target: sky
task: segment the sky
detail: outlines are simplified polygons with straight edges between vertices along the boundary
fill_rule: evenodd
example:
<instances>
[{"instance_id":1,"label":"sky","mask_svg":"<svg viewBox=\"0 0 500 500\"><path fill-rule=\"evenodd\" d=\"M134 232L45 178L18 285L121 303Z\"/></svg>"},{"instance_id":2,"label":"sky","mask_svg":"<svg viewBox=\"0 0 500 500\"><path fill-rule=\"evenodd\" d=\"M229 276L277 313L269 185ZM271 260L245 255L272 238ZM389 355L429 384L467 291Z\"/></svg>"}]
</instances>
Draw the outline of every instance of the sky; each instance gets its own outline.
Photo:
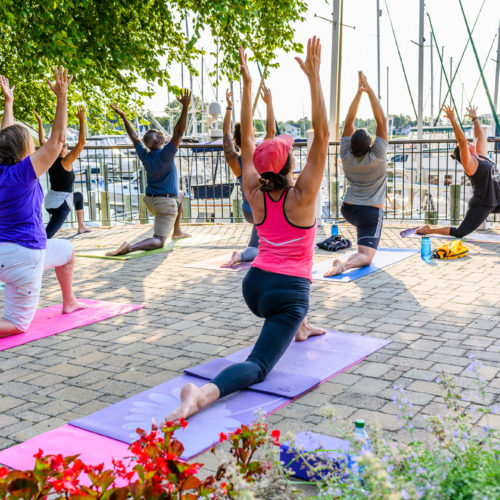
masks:
<instances>
[{"instance_id":1,"label":"sky","mask_svg":"<svg viewBox=\"0 0 500 500\"><path fill-rule=\"evenodd\" d=\"M340 111L342 120L357 89L357 71L363 70L377 93L377 0L344 0ZM295 120L311 114L308 82L293 57L297 54L278 52L279 68L273 69L266 83L272 92L277 121ZM388 14L384 0L379 0L382 13L380 20L381 84L380 92L383 107L387 112L387 67L389 67L389 114L414 114L390 25ZM415 105L418 100L418 46L419 26L419 0L386 0L393 23ZM467 31L458 0L427 0L425 4L433 25L438 45L444 48L444 65L449 75L450 58L455 69L468 38ZM321 76L327 107L330 97L330 80L332 33L332 23L315 16L331 18L334 1L309 0L305 23L294 23L295 39L305 45L309 36L318 35L322 42L322 57ZM492 45L491 53L483 71L493 100L498 41L497 36L500 19L500 0L486 0L472 37L482 65ZM469 44L453 86L453 92L457 108L464 111L473 95L480 76L474 54ZM425 15L424 96L424 116L431 116L431 85L430 28L428 19ZM155 97L146 100L146 108L161 115L168 101L165 90L159 87ZM481 115L491 112L483 85L480 81L473 100ZM434 47L434 117L437 113L441 67L437 52ZM462 0L471 29L483 0ZM358 113L359 118L368 118L372 116L368 98L363 98ZM215 89L209 85L205 76L204 94L207 102L216 101ZM180 67L171 67L173 84L181 85ZM225 107L224 94L228 84L224 81L219 85L218 100ZM208 47L213 43L209 35L205 34L200 41L200 46ZM259 80L256 64L251 68L256 88ZM194 93L200 95L200 78L194 79ZM264 116L264 107L260 101L256 117ZM443 98L446 91L446 83L443 76L441 93ZM214 64L208 56L204 62L209 65ZM238 95L234 106L239 114ZM235 82L235 93L238 93L239 84Z\"/></svg>"}]
</instances>

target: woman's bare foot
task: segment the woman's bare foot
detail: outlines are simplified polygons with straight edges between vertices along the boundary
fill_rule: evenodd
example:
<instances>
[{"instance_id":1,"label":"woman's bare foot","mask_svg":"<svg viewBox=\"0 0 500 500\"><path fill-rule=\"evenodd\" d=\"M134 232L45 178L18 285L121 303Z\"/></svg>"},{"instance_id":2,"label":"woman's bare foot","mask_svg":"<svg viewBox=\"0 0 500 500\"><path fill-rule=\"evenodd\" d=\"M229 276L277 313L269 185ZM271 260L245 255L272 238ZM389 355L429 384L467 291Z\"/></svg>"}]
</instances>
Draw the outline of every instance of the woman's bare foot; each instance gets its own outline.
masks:
<instances>
[{"instance_id":1,"label":"woman's bare foot","mask_svg":"<svg viewBox=\"0 0 500 500\"><path fill-rule=\"evenodd\" d=\"M338 275L343 273L344 271L344 267L342 263L339 259L334 259L332 264L332 268L328 271L324 273L324 277L329 277Z\"/></svg>"},{"instance_id":2,"label":"woman's bare foot","mask_svg":"<svg viewBox=\"0 0 500 500\"><path fill-rule=\"evenodd\" d=\"M222 268L228 268L233 266L241 262L241 253L237 251L234 251L229 261L225 263L220 266Z\"/></svg>"},{"instance_id":3,"label":"woman's bare foot","mask_svg":"<svg viewBox=\"0 0 500 500\"><path fill-rule=\"evenodd\" d=\"M80 234L91 232L91 230L85 226L81 226L80 228L79 226L77 233Z\"/></svg>"},{"instance_id":4,"label":"woman's bare foot","mask_svg":"<svg viewBox=\"0 0 500 500\"><path fill-rule=\"evenodd\" d=\"M188 238L192 236L192 235L182 232L177 232L172 234L172 238L173 240L176 239Z\"/></svg>"},{"instance_id":5,"label":"woman's bare foot","mask_svg":"<svg viewBox=\"0 0 500 500\"><path fill-rule=\"evenodd\" d=\"M299 328L296 334L295 339L297 341L306 341L309 337L322 335L326 333L326 329L314 326L310 324L306 317L304 319Z\"/></svg>"},{"instance_id":6,"label":"woman's bare foot","mask_svg":"<svg viewBox=\"0 0 500 500\"><path fill-rule=\"evenodd\" d=\"M74 300L73 300L63 303L62 313L64 314L68 314L74 312L78 310L84 309L88 307L86 304L80 303L75 297Z\"/></svg>"},{"instance_id":7,"label":"woman's bare foot","mask_svg":"<svg viewBox=\"0 0 500 500\"><path fill-rule=\"evenodd\" d=\"M424 226L417 228L415 232L417 234L423 234L421 235L429 234L431 230L431 229L430 225L424 225Z\"/></svg>"},{"instance_id":8,"label":"woman's bare foot","mask_svg":"<svg viewBox=\"0 0 500 500\"><path fill-rule=\"evenodd\" d=\"M184 384L180 395L181 401L179 406L165 418L166 422L178 423L182 417L186 419L200 410L203 406L203 395L202 390L192 383Z\"/></svg>"},{"instance_id":9,"label":"woman's bare foot","mask_svg":"<svg viewBox=\"0 0 500 500\"><path fill-rule=\"evenodd\" d=\"M115 256L124 255L128 253L129 253L129 246L130 246L128 242L123 242L117 250L107 252L105 255L108 256Z\"/></svg>"}]
</instances>

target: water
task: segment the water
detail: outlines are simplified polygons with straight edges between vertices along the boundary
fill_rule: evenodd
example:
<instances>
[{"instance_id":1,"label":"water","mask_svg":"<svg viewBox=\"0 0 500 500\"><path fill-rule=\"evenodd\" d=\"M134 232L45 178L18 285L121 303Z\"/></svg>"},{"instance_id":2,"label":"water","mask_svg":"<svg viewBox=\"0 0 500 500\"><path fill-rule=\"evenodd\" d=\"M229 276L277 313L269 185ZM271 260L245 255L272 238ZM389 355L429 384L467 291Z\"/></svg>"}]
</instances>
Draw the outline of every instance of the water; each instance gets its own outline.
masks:
<instances>
[{"instance_id":1,"label":"water","mask_svg":"<svg viewBox=\"0 0 500 500\"><path fill-rule=\"evenodd\" d=\"M364 420L359 419L355 421L354 437L354 441L360 444L359 457L371 450L370 440L365 428L365 424ZM358 469L357 460L357 456L351 456L351 467L354 472L360 474L362 473L363 468L361 465ZM358 449L354 450L357 454Z\"/></svg>"},{"instance_id":2,"label":"water","mask_svg":"<svg viewBox=\"0 0 500 500\"><path fill-rule=\"evenodd\" d=\"M430 238L427 236L423 236L421 240L421 257L425 262L429 262L432 258L432 254Z\"/></svg>"}]
</instances>

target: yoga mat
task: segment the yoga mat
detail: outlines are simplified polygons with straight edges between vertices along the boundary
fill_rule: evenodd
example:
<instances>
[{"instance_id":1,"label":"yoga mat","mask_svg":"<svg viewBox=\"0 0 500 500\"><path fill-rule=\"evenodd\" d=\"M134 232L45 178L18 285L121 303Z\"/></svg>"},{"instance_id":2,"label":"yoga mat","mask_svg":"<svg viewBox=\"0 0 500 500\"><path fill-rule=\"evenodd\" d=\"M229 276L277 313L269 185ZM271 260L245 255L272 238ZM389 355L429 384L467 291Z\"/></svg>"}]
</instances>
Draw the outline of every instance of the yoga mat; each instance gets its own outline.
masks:
<instances>
[{"instance_id":1,"label":"yoga mat","mask_svg":"<svg viewBox=\"0 0 500 500\"><path fill-rule=\"evenodd\" d=\"M199 386L207 382L199 378L183 375L97 412L91 415L71 422L71 425L127 443L132 443L136 438L135 429L139 427L150 431L153 418L159 425L168 413L178 407L182 385L189 382ZM182 458L188 459L202 452L219 442L219 434L232 432L243 424L248 425L255 420L257 410L268 414L288 403L290 399L249 391L240 391L217 401L197 414L189 418L187 428L176 431L176 436L183 444L185 448Z\"/></svg>"},{"instance_id":2,"label":"yoga mat","mask_svg":"<svg viewBox=\"0 0 500 500\"><path fill-rule=\"evenodd\" d=\"M360 336L336 331L328 330L324 335L312 337L303 342L292 342L284 354L264 381L250 386L248 391L255 391L273 395L295 398L301 395L357 363L374 352L387 345L391 341L365 336ZM234 363L246 360L254 346L249 346L226 357L212 360L195 367L186 369L184 373L210 380L218 374L221 370Z\"/></svg>"},{"instance_id":3,"label":"yoga mat","mask_svg":"<svg viewBox=\"0 0 500 500\"><path fill-rule=\"evenodd\" d=\"M500 243L500 234L494 233L473 233L461 238L457 238L449 235L431 234L426 235L431 238L435 238L451 240L460 239L466 242L472 242L495 243ZM416 233L417 227L400 231L400 237L422 238L422 235Z\"/></svg>"},{"instance_id":4,"label":"yoga mat","mask_svg":"<svg viewBox=\"0 0 500 500\"><path fill-rule=\"evenodd\" d=\"M144 307L143 305L125 304L88 299L78 299L81 302L89 306L85 309L80 310L69 314L62 314L60 304L37 310L34 318L28 330L24 333L2 338L0 338L0 351L24 344L76 328L94 323Z\"/></svg>"},{"instance_id":5,"label":"yoga mat","mask_svg":"<svg viewBox=\"0 0 500 500\"><path fill-rule=\"evenodd\" d=\"M5 283L1 282L0 283L0 290L5 288Z\"/></svg>"},{"instance_id":6,"label":"yoga mat","mask_svg":"<svg viewBox=\"0 0 500 500\"><path fill-rule=\"evenodd\" d=\"M40 448L46 455L50 454L67 456L80 455L80 459L88 465L97 465L104 462L104 469L113 469L112 458L122 460L126 466L131 462L127 459L132 455L126 443L86 431L70 425L65 425L61 427L34 437L22 443L7 449L0 451L0 464L18 470L33 469L35 462L34 456ZM90 479L82 477L82 484L91 485ZM117 486L125 485L126 481L122 479L117 479ZM132 463L130 469L136 464Z\"/></svg>"},{"instance_id":7,"label":"yoga mat","mask_svg":"<svg viewBox=\"0 0 500 500\"><path fill-rule=\"evenodd\" d=\"M185 267L213 270L234 272L245 271L251 268L251 262L241 262L231 267L227 268L221 268L220 266L230 260L232 254L224 254L224 255L205 260L198 262L186 265Z\"/></svg>"},{"instance_id":8,"label":"yoga mat","mask_svg":"<svg viewBox=\"0 0 500 500\"><path fill-rule=\"evenodd\" d=\"M171 251L177 248L182 248L186 247L199 246L216 243L225 240L230 239L230 236L220 236L207 233L203 234L194 234L192 237L173 240L168 241L163 248L146 251L141 251L119 256L106 256L105 254L115 248L98 248L90 250L82 250L77 252L76 255L80 257L104 259L110 260L125 261L129 260Z\"/></svg>"},{"instance_id":9,"label":"yoga mat","mask_svg":"<svg viewBox=\"0 0 500 500\"><path fill-rule=\"evenodd\" d=\"M401 261L418 253L418 250L414 249L388 248L379 248L375 254L371 265L359 268L349 270L345 273L331 277L323 277L324 273L330 269L332 264L333 258L341 258L343 262L351 255L357 252L354 251L343 254L338 257L334 257L330 259L315 263L313 266L313 280L348 282L355 280L390 265Z\"/></svg>"}]
</instances>

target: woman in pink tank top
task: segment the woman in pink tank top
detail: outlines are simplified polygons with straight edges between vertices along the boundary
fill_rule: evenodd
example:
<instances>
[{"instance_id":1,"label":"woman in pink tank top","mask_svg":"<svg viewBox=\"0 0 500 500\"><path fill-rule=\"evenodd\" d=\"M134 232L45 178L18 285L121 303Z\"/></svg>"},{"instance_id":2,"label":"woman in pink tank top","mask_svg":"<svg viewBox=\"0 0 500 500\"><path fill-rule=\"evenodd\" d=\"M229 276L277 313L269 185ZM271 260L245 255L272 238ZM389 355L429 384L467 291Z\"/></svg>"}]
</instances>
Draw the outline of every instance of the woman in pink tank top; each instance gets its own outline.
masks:
<instances>
[{"instance_id":1,"label":"woman in pink tank top","mask_svg":"<svg viewBox=\"0 0 500 500\"><path fill-rule=\"evenodd\" d=\"M211 382L200 387L186 383L181 392L180 406L166 417L166 421L177 421L181 418L187 418L218 399L263 380L287 349L308 311L314 238L316 230L315 209L316 200L321 184L326 163L329 137L326 110L319 75L321 49L320 40L314 37L308 41L306 60L296 59L309 80L312 104L312 121L314 137L305 167L294 185L293 174L294 160L292 148L294 139L286 134L265 141L256 148L253 135L251 91L252 82L247 65L247 57L243 49L239 49L243 87L241 118L241 149L244 191L250 204L260 239L259 253L243 281L243 297L254 314L265 319L262 330L252 351L246 361L231 365L218 374Z\"/></svg>"}]
</instances>

